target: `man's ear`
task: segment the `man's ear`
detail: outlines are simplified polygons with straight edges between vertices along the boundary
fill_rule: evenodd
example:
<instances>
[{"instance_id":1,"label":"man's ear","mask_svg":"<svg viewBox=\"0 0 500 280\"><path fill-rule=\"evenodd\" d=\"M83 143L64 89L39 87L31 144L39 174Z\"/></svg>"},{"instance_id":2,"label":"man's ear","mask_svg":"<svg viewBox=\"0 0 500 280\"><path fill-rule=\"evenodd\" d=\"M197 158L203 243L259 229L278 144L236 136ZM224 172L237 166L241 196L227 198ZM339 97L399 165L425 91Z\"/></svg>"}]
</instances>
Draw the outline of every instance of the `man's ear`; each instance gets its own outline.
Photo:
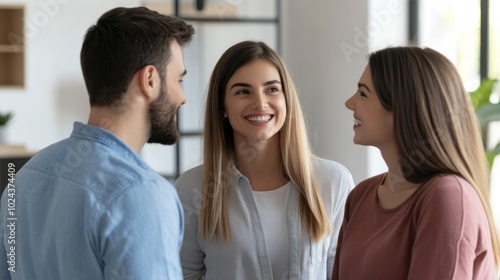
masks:
<instances>
[{"instance_id":1,"label":"man's ear","mask_svg":"<svg viewBox=\"0 0 500 280\"><path fill-rule=\"evenodd\" d=\"M139 70L138 77L139 85L141 90L145 96L147 98L152 100L156 99L159 93L161 84L161 80L158 72L156 68L152 65L148 65Z\"/></svg>"}]
</instances>

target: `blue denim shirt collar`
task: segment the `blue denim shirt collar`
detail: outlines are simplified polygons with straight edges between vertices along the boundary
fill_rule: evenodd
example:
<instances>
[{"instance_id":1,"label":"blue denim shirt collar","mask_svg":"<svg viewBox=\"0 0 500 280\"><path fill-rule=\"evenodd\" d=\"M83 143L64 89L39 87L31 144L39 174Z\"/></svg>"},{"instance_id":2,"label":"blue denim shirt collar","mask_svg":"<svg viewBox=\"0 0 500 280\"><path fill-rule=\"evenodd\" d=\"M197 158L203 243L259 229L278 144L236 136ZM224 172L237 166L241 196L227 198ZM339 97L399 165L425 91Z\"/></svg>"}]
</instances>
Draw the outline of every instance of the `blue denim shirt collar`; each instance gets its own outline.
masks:
<instances>
[{"instance_id":1,"label":"blue denim shirt collar","mask_svg":"<svg viewBox=\"0 0 500 280\"><path fill-rule=\"evenodd\" d=\"M132 150L130 146L121 140L120 138L110 131L103 128L86 124L79 122L74 122L73 127L73 131L70 137L74 137L96 141L104 145L112 148L116 152L120 155L132 161L136 164L145 169L151 169L139 156L139 155Z\"/></svg>"}]
</instances>

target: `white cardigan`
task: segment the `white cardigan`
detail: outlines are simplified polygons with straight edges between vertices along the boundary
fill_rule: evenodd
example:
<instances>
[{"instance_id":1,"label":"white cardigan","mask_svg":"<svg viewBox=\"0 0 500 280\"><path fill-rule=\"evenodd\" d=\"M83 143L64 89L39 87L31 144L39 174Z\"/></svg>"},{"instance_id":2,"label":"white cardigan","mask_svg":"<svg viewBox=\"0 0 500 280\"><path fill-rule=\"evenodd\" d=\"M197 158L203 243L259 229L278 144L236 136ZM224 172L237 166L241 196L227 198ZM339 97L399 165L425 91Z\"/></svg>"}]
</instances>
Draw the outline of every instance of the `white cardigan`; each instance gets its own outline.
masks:
<instances>
[{"instance_id":1,"label":"white cardigan","mask_svg":"<svg viewBox=\"0 0 500 280\"><path fill-rule=\"evenodd\" d=\"M185 231L181 255L182 266L185 279L228 280L242 280L247 279L272 280L272 272L260 216L257 208L249 181L234 167L230 171L236 184L229 192L228 201L228 215L231 238L231 243L227 244L222 239L214 240L202 240L199 236L199 220L202 192L202 165L184 172L175 184L184 209ZM332 234L323 238L319 243L313 242L307 231L302 228L298 216L298 191L296 187L290 189L288 205L288 226L290 246L290 256L282 256L290 258L290 272L278 279L273 280L291 279L330 279L332 272L337 243L338 234L343 218L345 200L354 186L352 176L346 168L335 162L322 159L313 159L316 178L323 202L333 226Z\"/></svg>"}]
</instances>

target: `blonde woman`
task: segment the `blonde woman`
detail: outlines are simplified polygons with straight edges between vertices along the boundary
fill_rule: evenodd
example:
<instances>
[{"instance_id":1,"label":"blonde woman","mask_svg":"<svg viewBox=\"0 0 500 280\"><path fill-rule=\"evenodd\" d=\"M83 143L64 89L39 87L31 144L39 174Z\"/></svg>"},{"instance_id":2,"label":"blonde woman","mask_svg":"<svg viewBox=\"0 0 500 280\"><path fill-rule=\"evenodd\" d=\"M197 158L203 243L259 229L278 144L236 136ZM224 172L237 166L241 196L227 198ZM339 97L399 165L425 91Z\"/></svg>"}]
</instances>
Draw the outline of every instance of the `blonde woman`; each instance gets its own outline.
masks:
<instances>
[{"instance_id":1,"label":"blonde woman","mask_svg":"<svg viewBox=\"0 0 500 280\"><path fill-rule=\"evenodd\" d=\"M488 192L487 172L479 126L469 98L458 73L452 63L441 54L431 49L415 47L396 47L380 50L370 55L368 64L358 83L358 90L345 104L354 114L354 143L362 145L370 145L379 148L388 168L387 172L361 182L350 194L346 204L345 217L339 237L333 279L382 279L386 280L417 279L461 280L465 279L494 280L500 255L497 231L493 221Z\"/></svg>"},{"instance_id":2,"label":"blonde woman","mask_svg":"<svg viewBox=\"0 0 500 280\"><path fill-rule=\"evenodd\" d=\"M352 177L346 168L335 162L313 157L311 153L303 117L294 86L284 63L277 53L262 42L245 41L231 47L222 56L216 65L211 78L206 105L204 140L204 164L186 172L178 179L176 186L184 208L186 224L181 259L185 279L251 280L290 279L329 279L332 269L338 233L342 219L345 200L353 185Z\"/></svg>"}]
</instances>

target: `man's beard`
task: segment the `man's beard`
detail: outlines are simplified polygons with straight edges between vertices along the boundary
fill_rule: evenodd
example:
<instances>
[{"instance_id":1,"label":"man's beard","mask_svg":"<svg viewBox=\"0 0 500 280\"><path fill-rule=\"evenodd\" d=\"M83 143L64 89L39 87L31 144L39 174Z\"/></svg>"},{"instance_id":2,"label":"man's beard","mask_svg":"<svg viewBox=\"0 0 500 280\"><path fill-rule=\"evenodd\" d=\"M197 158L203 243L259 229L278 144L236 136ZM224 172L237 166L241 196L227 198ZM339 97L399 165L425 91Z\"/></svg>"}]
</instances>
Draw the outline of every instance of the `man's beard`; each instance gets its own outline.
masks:
<instances>
[{"instance_id":1,"label":"man's beard","mask_svg":"<svg viewBox=\"0 0 500 280\"><path fill-rule=\"evenodd\" d=\"M165 84L163 81L158 98L151 103L149 109L149 116L151 127L150 137L147 142L150 143L156 143L166 145L174 144L179 140L180 135L177 129L177 125L175 117L179 108L174 104L171 101L167 94Z\"/></svg>"}]
</instances>

